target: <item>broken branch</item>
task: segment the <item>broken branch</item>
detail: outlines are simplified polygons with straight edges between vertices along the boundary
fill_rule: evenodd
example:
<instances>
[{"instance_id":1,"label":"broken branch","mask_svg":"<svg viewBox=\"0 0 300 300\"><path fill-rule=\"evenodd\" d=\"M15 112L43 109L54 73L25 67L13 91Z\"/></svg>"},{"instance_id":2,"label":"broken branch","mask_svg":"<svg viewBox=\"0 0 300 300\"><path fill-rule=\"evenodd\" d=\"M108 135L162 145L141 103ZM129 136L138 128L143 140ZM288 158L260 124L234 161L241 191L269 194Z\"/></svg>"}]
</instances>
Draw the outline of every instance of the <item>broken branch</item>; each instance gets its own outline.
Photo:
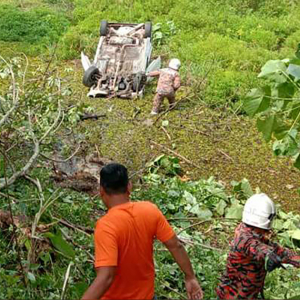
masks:
<instances>
[{"instance_id":1,"label":"broken branch","mask_svg":"<svg viewBox=\"0 0 300 300\"><path fill-rule=\"evenodd\" d=\"M15 182L16 179L20 177L25 175L32 165L36 160L39 154L39 144L37 140L35 140L34 143L34 152L26 164L20 171L16 172L8 179L7 180L7 185L10 185ZM4 178L0 178L0 190L4 188L6 184Z\"/></svg>"},{"instance_id":2,"label":"broken branch","mask_svg":"<svg viewBox=\"0 0 300 300\"><path fill-rule=\"evenodd\" d=\"M74 230L80 231L81 232L89 236L92 234L93 234L94 230L90 228L79 225L75 225L63 219L59 219L55 217L53 217L56 221L57 219L59 223L65 226Z\"/></svg>"},{"instance_id":3,"label":"broken branch","mask_svg":"<svg viewBox=\"0 0 300 300\"><path fill-rule=\"evenodd\" d=\"M184 231L191 228L196 226L207 222L211 222L213 220L203 220L205 221L201 221L188 226L180 230L177 234L178 236Z\"/></svg>"},{"instance_id":4,"label":"broken branch","mask_svg":"<svg viewBox=\"0 0 300 300\"><path fill-rule=\"evenodd\" d=\"M39 143L41 143L49 134L54 128L57 124L60 118L62 110L61 108L61 104L59 100L58 103L58 113L56 118L52 125L51 125L41 138L40 137Z\"/></svg>"},{"instance_id":5,"label":"broken branch","mask_svg":"<svg viewBox=\"0 0 300 300\"><path fill-rule=\"evenodd\" d=\"M12 69L11 65L9 65L7 61L0 55L0 59L5 62L5 63L8 67L11 75L12 80L13 98L13 104L12 106L6 113L2 118L0 121L0 127L6 122L9 117L17 107L19 103L18 90L16 89L16 85L14 73Z\"/></svg>"},{"instance_id":6,"label":"broken branch","mask_svg":"<svg viewBox=\"0 0 300 300\"><path fill-rule=\"evenodd\" d=\"M185 157L178 153L174 151L163 145L157 143L153 141L151 141L149 142L159 147L164 149L181 159L187 163L193 166L198 169L201 169L201 167L197 165Z\"/></svg>"},{"instance_id":7,"label":"broken branch","mask_svg":"<svg viewBox=\"0 0 300 300\"><path fill-rule=\"evenodd\" d=\"M44 158L54 162L60 163L64 163L70 160L77 154L80 149L80 144L76 150L75 150L73 154L72 154L67 158L63 160L59 160L51 158L42 153L41 154L42 158L43 156Z\"/></svg>"},{"instance_id":8,"label":"broken branch","mask_svg":"<svg viewBox=\"0 0 300 300\"><path fill-rule=\"evenodd\" d=\"M223 151L221 149L217 149L217 151L223 155L228 159L234 162L233 158L231 157Z\"/></svg>"}]
</instances>

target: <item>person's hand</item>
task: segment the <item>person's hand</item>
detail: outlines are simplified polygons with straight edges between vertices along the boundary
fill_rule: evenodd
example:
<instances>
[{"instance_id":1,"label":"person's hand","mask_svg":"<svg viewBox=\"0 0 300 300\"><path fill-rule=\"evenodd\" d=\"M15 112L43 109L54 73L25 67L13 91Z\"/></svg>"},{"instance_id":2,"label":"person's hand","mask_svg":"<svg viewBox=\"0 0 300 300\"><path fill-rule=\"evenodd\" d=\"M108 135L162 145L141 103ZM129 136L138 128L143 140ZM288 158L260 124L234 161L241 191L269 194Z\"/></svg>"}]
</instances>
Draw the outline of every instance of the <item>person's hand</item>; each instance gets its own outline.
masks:
<instances>
[{"instance_id":1,"label":"person's hand","mask_svg":"<svg viewBox=\"0 0 300 300\"><path fill-rule=\"evenodd\" d=\"M189 299L202 299L203 297L203 292L196 278L195 277L190 279L185 279L185 284L187 292L188 298Z\"/></svg>"},{"instance_id":2,"label":"person's hand","mask_svg":"<svg viewBox=\"0 0 300 300\"><path fill-rule=\"evenodd\" d=\"M274 253L271 253L267 255L265 264L265 268L268 272L272 272L273 270L282 266L282 264L281 266L282 261L280 257Z\"/></svg>"}]
</instances>

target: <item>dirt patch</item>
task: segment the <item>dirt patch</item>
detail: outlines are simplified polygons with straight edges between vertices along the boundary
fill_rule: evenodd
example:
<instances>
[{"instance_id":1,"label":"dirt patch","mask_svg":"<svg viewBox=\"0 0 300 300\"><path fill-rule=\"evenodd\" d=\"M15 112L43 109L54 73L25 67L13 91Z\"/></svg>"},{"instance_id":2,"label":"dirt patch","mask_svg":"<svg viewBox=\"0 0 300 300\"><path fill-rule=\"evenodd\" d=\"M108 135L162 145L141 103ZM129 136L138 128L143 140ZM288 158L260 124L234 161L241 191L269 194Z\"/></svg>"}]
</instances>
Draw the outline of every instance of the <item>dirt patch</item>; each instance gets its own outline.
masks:
<instances>
[{"instance_id":1,"label":"dirt patch","mask_svg":"<svg viewBox=\"0 0 300 300\"><path fill-rule=\"evenodd\" d=\"M63 161L59 162L59 157L57 156L55 157L56 161L54 164L54 173L52 177L59 186L66 188L70 188L79 191L86 192L92 194L97 194L99 188L100 176L100 171L102 167L111 161L104 158L99 158L97 153L93 153L93 154L85 157L75 156L67 161Z\"/></svg>"}]
</instances>

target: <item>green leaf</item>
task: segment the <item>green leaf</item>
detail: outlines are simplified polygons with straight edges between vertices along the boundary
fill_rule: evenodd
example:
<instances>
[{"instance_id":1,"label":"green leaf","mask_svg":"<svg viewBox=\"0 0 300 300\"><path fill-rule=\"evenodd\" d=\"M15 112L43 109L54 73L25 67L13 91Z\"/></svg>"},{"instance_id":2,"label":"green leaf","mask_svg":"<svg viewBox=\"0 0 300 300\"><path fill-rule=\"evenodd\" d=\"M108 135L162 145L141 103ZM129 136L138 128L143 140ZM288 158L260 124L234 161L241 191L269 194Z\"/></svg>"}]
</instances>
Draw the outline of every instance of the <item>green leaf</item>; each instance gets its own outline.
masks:
<instances>
[{"instance_id":1,"label":"green leaf","mask_svg":"<svg viewBox=\"0 0 300 300\"><path fill-rule=\"evenodd\" d=\"M269 60L262 68L260 73L258 76L259 78L264 77L268 77L271 75L275 75L273 74L278 73L280 74L283 70L284 72L286 71L286 67L285 63L280 60Z\"/></svg>"},{"instance_id":2,"label":"green leaf","mask_svg":"<svg viewBox=\"0 0 300 300\"><path fill-rule=\"evenodd\" d=\"M197 203L196 198L190 193L186 191L184 191L183 198L188 202L186 203L192 204L192 205Z\"/></svg>"},{"instance_id":3,"label":"green leaf","mask_svg":"<svg viewBox=\"0 0 300 300\"><path fill-rule=\"evenodd\" d=\"M300 169L300 154L298 154L296 160L295 160L293 165L295 166L293 167L297 167L295 168Z\"/></svg>"},{"instance_id":4,"label":"green leaf","mask_svg":"<svg viewBox=\"0 0 300 300\"><path fill-rule=\"evenodd\" d=\"M290 64L287 69L286 72L290 75L292 75L295 79L295 81L298 81L300 78L300 66L298 66L300 65Z\"/></svg>"},{"instance_id":5,"label":"green leaf","mask_svg":"<svg viewBox=\"0 0 300 300\"><path fill-rule=\"evenodd\" d=\"M278 216L282 219L284 220L288 219L288 215L283 211L280 209L278 212Z\"/></svg>"},{"instance_id":6,"label":"green leaf","mask_svg":"<svg viewBox=\"0 0 300 300\"><path fill-rule=\"evenodd\" d=\"M162 125L163 127L167 127L169 125L169 121L168 120L164 120L163 122L162 120Z\"/></svg>"},{"instance_id":7,"label":"green leaf","mask_svg":"<svg viewBox=\"0 0 300 300\"><path fill-rule=\"evenodd\" d=\"M297 227L294 222L293 220L289 219L283 223L283 228L288 230L293 231L297 229Z\"/></svg>"},{"instance_id":8,"label":"green leaf","mask_svg":"<svg viewBox=\"0 0 300 300\"><path fill-rule=\"evenodd\" d=\"M294 121L297 118L300 112L300 106L299 101L295 101L292 106L289 114L289 117L293 119Z\"/></svg>"},{"instance_id":9,"label":"green leaf","mask_svg":"<svg viewBox=\"0 0 300 300\"><path fill-rule=\"evenodd\" d=\"M176 209L175 208L174 204L170 203L168 203L167 206L168 209L172 210Z\"/></svg>"},{"instance_id":10,"label":"green leaf","mask_svg":"<svg viewBox=\"0 0 300 300\"><path fill-rule=\"evenodd\" d=\"M277 230L279 231L283 229L283 221L278 219L275 219L272 224L273 229Z\"/></svg>"},{"instance_id":11,"label":"green leaf","mask_svg":"<svg viewBox=\"0 0 300 300\"><path fill-rule=\"evenodd\" d=\"M286 135L283 139L275 141L273 144L273 150L275 155L279 156L283 155L288 156L292 156L296 155L299 151L298 143L296 139L297 134L297 130L295 129L294 129L287 133Z\"/></svg>"},{"instance_id":12,"label":"green leaf","mask_svg":"<svg viewBox=\"0 0 300 300\"><path fill-rule=\"evenodd\" d=\"M267 87L256 89L252 89L247 95L245 100L243 104L243 106L247 114L251 117L253 117L256 113L264 111L268 109L270 105L270 98L271 91L269 86L265 86Z\"/></svg>"},{"instance_id":13,"label":"green leaf","mask_svg":"<svg viewBox=\"0 0 300 300\"><path fill-rule=\"evenodd\" d=\"M300 299L300 295L296 295L298 296L295 296L291 298L288 299L293 300L291 299L295 300L299 300Z\"/></svg>"},{"instance_id":14,"label":"green leaf","mask_svg":"<svg viewBox=\"0 0 300 300\"><path fill-rule=\"evenodd\" d=\"M248 180L245 177L241 182L241 189L244 194L246 198L249 198L254 194L250 184Z\"/></svg>"},{"instance_id":15,"label":"green leaf","mask_svg":"<svg viewBox=\"0 0 300 300\"><path fill-rule=\"evenodd\" d=\"M191 212L196 214L200 219L207 219L211 218L213 214L212 213L208 208L202 207L204 208L199 208L199 206L196 206L194 210L191 210Z\"/></svg>"},{"instance_id":16,"label":"green leaf","mask_svg":"<svg viewBox=\"0 0 300 300\"><path fill-rule=\"evenodd\" d=\"M259 132L262 132L264 138L266 142L269 142L271 139L272 133L276 126L276 119L274 115L272 115L264 119L257 119L257 127Z\"/></svg>"},{"instance_id":17,"label":"green leaf","mask_svg":"<svg viewBox=\"0 0 300 300\"><path fill-rule=\"evenodd\" d=\"M272 97L279 98L291 98L294 96L295 90L295 86L290 82L286 82L278 84L272 88L272 94L271 92ZM285 103L289 103L290 102L285 99L284 101Z\"/></svg>"},{"instance_id":18,"label":"green leaf","mask_svg":"<svg viewBox=\"0 0 300 300\"><path fill-rule=\"evenodd\" d=\"M35 275L33 273L29 272L25 273L27 274L27 277L31 282L35 282L36 280Z\"/></svg>"},{"instance_id":19,"label":"green leaf","mask_svg":"<svg viewBox=\"0 0 300 300\"><path fill-rule=\"evenodd\" d=\"M70 244L65 241L62 236L61 231L59 231L55 234L51 233L46 233L45 236L50 238L51 242L56 249L62 254L67 257L73 259L75 258L75 253L73 249Z\"/></svg>"},{"instance_id":20,"label":"green leaf","mask_svg":"<svg viewBox=\"0 0 300 300\"><path fill-rule=\"evenodd\" d=\"M165 154L162 154L160 155L154 159L153 163L160 161L164 156L165 158Z\"/></svg>"},{"instance_id":21,"label":"green leaf","mask_svg":"<svg viewBox=\"0 0 300 300\"><path fill-rule=\"evenodd\" d=\"M227 204L224 200L220 200L218 204L216 205L215 210L220 216L223 216L224 214L226 206L227 208Z\"/></svg>"},{"instance_id":22,"label":"green leaf","mask_svg":"<svg viewBox=\"0 0 300 300\"><path fill-rule=\"evenodd\" d=\"M279 140L283 139L287 134L290 128L290 127L286 125L282 119L278 117L278 114L276 117L276 126L274 127L274 131L273 133L275 138Z\"/></svg>"},{"instance_id":23,"label":"green leaf","mask_svg":"<svg viewBox=\"0 0 300 300\"><path fill-rule=\"evenodd\" d=\"M293 239L300 240L300 229L296 229L298 230L294 230L291 234L291 236Z\"/></svg>"},{"instance_id":24,"label":"green leaf","mask_svg":"<svg viewBox=\"0 0 300 300\"><path fill-rule=\"evenodd\" d=\"M242 192L243 196L244 194L245 198L247 198L251 197L253 195L253 191L249 182L245 177L243 180L239 182L236 181L232 181L231 184L233 187L234 192ZM235 203L239 203L237 202L232 202Z\"/></svg>"},{"instance_id":25,"label":"green leaf","mask_svg":"<svg viewBox=\"0 0 300 300\"><path fill-rule=\"evenodd\" d=\"M235 203L230 207L226 209L226 213L225 216L226 218L235 219L240 219L242 218L243 206L237 203Z\"/></svg>"}]
</instances>

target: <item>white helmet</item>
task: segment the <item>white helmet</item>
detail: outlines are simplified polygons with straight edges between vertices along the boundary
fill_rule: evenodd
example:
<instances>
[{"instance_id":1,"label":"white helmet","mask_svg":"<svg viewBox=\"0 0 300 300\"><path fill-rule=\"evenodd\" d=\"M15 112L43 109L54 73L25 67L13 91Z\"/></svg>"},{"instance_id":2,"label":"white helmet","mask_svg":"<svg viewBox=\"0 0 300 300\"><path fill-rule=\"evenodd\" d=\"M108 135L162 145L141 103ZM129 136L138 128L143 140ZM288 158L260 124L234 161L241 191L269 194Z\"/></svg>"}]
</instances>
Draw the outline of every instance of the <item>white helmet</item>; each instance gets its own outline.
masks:
<instances>
[{"instance_id":1,"label":"white helmet","mask_svg":"<svg viewBox=\"0 0 300 300\"><path fill-rule=\"evenodd\" d=\"M242 220L245 224L264 229L268 230L271 229L271 225L272 221L276 214L276 210L275 205L271 199L265 194L261 193L262 194L256 194L250 197L247 201L244 207L243 214L243 218Z\"/></svg>"},{"instance_id":2,"label":"white helmet","mask_svg":"<svg viewBox=\"0 0 300 300\"><path fill-rule=\"evenodd\" d=\"M179 70L179 69L181 65L181 63L179 59L173 58L175 59L171 59L169 63L169 68L171 68L175 70Z\"/></svg>"}]
</instances>

